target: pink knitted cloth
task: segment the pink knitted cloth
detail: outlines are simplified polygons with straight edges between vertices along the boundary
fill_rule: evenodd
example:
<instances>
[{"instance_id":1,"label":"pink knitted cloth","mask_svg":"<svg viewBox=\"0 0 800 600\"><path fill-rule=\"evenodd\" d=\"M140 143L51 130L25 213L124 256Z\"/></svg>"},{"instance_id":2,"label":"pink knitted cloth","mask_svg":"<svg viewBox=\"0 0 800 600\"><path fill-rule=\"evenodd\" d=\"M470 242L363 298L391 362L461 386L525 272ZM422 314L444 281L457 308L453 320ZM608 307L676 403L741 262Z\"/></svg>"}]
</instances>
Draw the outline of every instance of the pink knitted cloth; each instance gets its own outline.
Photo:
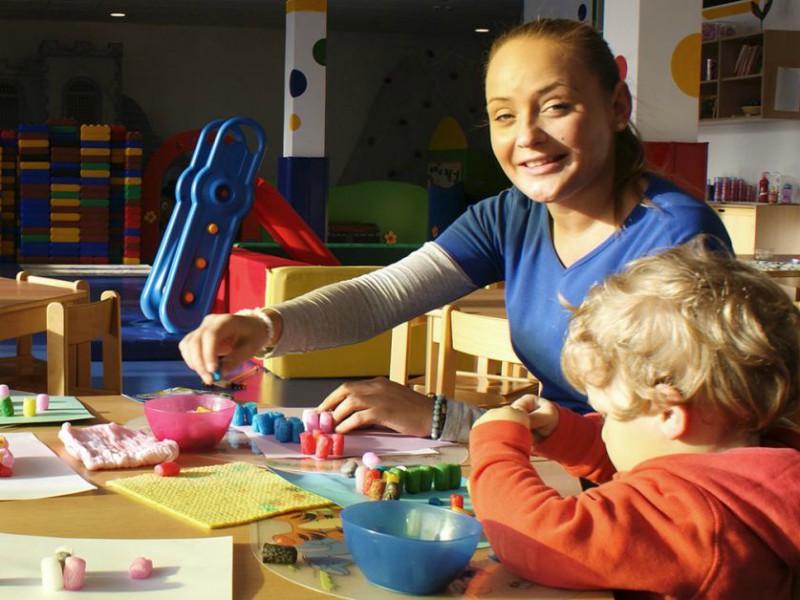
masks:
<instances>
[{"instance_id":1,"label":"pink knitted cloth","mask_svg":"<svg viewBox=\"0 0 800 600\"><path fill-rule=\"evenodd\" d=\"M178 444L172 440L157 441L153 436L138 430L129 429L114 422L110 423L79 428L75 428L68 422L64 422L58 436L63 443L68 453L75 458L81 460L88 470L126 468L158 464L162 462L175 460L179 454Z\"/></svg>"}]
</instances>

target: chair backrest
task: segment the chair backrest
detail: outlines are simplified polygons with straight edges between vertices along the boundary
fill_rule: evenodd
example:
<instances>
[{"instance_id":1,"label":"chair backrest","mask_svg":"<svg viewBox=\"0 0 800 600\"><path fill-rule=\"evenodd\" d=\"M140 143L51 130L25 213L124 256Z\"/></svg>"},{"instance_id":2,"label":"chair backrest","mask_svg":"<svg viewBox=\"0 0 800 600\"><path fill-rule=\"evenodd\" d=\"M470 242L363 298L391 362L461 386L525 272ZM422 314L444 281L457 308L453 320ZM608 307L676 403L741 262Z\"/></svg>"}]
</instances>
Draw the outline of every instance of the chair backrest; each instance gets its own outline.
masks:
<instances>
[{"instance_id":1,"label":"chair backrest","mask_svg":"<svg viewBox=\"0 0 800 600\"><path fill-rule=\"evenodd\" d=\"M444 307L442 319L442 345L438 361L437 392L451 398L464 399L480 405L495 405L508 402L525 393L535 393L538 389L538 381L529 374L514 351L511 341L508 322L506 318L461 310L456 304ZM474 399L470 399L463 391L457 392L457 378L471 377L476 380ZM476 367L474 373L456 369L459 353L475 357Z\"/></svg>"},{"instance_id":2,"label":"chair backrest","mask_svg":"<svg viewBox=\"0 0 800 600\"><path fill-rule=\"evenodd\" d=\"M46 277L33 275L26 271L19 271L16 276L16 280L21 282L23 281L34 284L47 285L53 287L59 287L76 291L86 291L88 295L89 285L87 281L80 279L72 281L68 281Z\"/></svg>"},{"instance_id":3,"label":"chair backrest","mask_svg":"<svg viewBox=\"0 0 800 600\"><path fill-rule=\"evenodd\" d=\"M73 305L66 305L55 302L49 304L47 310L48 393L52 395L106 395L122 393L122 368L120 298L117 292L105 291L98 302ZM103 388L92 387L91 374L78 369L75 358L77 347L98 339L102 341Z\"/></svg>"}]
</instances>

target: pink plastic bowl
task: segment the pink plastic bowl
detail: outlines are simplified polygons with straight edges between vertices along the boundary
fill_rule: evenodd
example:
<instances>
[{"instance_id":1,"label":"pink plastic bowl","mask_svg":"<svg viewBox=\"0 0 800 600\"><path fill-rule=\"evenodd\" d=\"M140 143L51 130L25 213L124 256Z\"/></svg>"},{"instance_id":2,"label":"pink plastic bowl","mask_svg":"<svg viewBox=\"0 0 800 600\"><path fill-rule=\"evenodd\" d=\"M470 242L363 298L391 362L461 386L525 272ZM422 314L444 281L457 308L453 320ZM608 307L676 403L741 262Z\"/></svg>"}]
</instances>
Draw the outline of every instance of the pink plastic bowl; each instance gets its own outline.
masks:
<instances>
[{"instance_id":1,"label":"pink plastic bowl","mask_svg":"<svg viewBox=\"0 0 800 600\"><path fill-rule=\"evenodd\" d=\"M169 439L176 441L181 450L188 451L206 450L214 447L220 441L227 431L234 415L236 403L228 399L215 396L193 395L175 395L150 399L144 403L145 416L152 432L158 440ZM210 412L195 412L201 406L210 409Z\"/></svg>"}]
</instances>

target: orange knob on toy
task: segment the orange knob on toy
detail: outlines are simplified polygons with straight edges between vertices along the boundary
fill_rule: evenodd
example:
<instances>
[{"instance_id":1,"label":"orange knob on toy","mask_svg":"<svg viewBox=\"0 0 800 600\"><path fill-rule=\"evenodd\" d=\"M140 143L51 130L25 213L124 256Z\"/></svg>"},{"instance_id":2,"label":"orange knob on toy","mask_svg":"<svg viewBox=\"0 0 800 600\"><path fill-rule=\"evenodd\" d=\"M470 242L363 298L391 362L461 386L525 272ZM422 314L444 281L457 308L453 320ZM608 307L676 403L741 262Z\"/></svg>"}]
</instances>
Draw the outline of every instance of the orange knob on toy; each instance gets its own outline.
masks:
<instances>
[{"instance_id":1,"label":"orange knob on toy","mask_svg":"<svg viewBox=\"0 0 800 600\"><path fill-rule=\"evenodd\" d=\"M210 223L207 227L207 232L212 235L218 234L219 230L219 229L218 225L214 223Z\"/></svg>"},{"instance_id":2,"label":"orange knob on toy","mask_svg":"<svg viewBox=\"0 0 800 600\"><path fill-rule=\"evenodd\" d=\"M185 292L183 295L183 300L184 304L190 304L194 302L195 298L194 294L191 292Z\"/></svg>"},{"instance_id":3,"label":"orange knob on toy","mask_svg":"<svg viewBox=\"0 0 800 600\"><path fill-rule=\"evenodd\" d=\"M197 257L195 260L195 267L198 269L205 269L207 266L207 262L205 258L201 257Z\"/></svg>"}]
</instances>

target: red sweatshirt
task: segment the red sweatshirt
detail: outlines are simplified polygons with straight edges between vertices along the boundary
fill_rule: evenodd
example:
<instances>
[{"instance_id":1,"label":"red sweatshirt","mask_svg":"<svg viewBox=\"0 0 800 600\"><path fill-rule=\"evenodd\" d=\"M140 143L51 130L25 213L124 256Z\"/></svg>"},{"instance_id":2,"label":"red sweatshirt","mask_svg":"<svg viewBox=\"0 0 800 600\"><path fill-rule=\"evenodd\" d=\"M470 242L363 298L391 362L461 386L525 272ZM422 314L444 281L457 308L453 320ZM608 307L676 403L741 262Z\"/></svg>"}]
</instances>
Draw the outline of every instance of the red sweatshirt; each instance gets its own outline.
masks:
<instances>
[{"instance_id":1,"label":"red sweatshirt","mask_svg":"<svg viewBox=\"0 0 800 600\"><path fill-rule=\"evenodd\" d=\"M470 438L471 475L470 488L472 504L496 555L511 572L543 585L576 589L614 589L619 597L699 599L790 599L793 573L800 573L800 433L782 429L771 432L762 446L714 453L672 455L651 459L624 473L615 473L600 437L600 415L580 416L560 407L560 425L546 441L535 448L536 454L558 461L574 475L595 480L603 485L566 498L543 482L530 462L532 435L526 427L509 421L491 421L473 428ZM640 592L628 595L623 590Z\"/></svg>"}]
</instances>

